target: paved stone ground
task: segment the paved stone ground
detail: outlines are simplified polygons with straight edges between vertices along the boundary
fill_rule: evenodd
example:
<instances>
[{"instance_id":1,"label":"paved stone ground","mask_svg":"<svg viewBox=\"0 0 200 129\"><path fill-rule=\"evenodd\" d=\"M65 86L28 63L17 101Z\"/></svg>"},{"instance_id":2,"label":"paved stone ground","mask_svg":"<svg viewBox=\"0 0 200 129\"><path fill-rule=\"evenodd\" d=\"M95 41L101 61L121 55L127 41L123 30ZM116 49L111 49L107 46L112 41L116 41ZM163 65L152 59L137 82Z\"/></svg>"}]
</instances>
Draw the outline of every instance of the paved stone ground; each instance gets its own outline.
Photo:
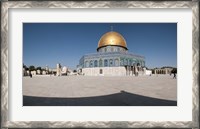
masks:
<instances>
[{"instance_id":1,"label":"paved stone ground","mask_svg":"<svg viewBox=\"0 0 200 129\"><path fill-rule=\"evenodd\" d=\"M177 80L172 78L174 76L164 75L159 75L157 76L141 76L137 77L133 76L115 77L106 77L102 76L98 77L84 76L65 76L59 77L51 76L33 76L33 78L23 77L23 105L26 106L128 106L126 105L133 106L177 106Z\"/></svg>"}]
</instances>

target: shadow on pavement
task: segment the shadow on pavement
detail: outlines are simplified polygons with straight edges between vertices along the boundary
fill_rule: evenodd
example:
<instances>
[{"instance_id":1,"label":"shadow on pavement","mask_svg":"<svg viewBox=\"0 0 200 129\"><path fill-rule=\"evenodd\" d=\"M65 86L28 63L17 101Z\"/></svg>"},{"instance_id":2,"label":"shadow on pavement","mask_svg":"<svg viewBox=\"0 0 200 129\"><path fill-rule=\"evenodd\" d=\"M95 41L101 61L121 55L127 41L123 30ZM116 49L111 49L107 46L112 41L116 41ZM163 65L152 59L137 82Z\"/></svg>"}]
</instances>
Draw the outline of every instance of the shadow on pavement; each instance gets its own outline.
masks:
<instances>
[{"instance_id":1,"label":"shadow on pavement","mask_svg":"<svg viewBox=\"0 0 200 129\"><path fill-rule=\"evenodd\" d=\"M126 91L121 91L121 92L114 94L107 95L103 96L87 97L73 98L67 98L41 97L27 96L23 96L23 106L177 106L177 101L175 101L160 99L143 96L131 93L125 92Z\"/></svg>"}]
</instances>

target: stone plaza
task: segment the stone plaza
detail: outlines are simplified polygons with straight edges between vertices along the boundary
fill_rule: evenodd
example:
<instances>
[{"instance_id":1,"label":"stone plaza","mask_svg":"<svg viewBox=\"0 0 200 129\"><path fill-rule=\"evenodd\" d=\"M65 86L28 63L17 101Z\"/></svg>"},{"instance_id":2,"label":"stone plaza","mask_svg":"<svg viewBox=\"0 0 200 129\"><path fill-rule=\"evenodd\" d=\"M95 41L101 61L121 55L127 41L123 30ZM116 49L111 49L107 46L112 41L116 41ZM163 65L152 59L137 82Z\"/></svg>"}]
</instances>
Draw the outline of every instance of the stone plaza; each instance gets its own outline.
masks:
<instances>
[{"instance_id":1,"label":"stone plaza","mask_svg":"<svg viewBox=\"0 0 200 129\"><path fill-rule=\"evenodd\" d=\"M31 78L27 76L22 78L23 84L23 106L177 106L177 79L173 79L173 76L168 75L162 75L140 76L75 76L52 76L48 75L44 76L34 76Z\"/></svg>"}]
</instances>

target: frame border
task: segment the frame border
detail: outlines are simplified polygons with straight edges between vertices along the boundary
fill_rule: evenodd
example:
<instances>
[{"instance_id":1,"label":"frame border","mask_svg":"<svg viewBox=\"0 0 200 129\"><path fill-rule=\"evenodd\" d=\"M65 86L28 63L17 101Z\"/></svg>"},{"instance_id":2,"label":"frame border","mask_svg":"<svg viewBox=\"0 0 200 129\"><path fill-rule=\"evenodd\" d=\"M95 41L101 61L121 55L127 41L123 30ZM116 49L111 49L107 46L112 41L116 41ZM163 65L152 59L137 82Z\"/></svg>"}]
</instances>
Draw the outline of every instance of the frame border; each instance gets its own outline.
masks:
<instances>
[{"instance_id":1,"label":"frame border","mask_svg":"<svg viewBox=\"0 0 200 129\"><path fill-rule=\"evenodd\" d=\"M20 1L16 2L12 1L12 2L5 1L1 3L1 128L81 128L141 128L156 128L160 127L165 128L199 128L199 2L197 1L167 1L161 2L163 1L156 2L148 1L117 1L81 1L77 2L73 1L58 1L60 2L52 1L45 1L41 2L37 1ZM8 121L8 85L9 81L8 76L8 50L9 38L8 25L9 21L8 17L10 8L78 8L138 8L188 8L192 9L192 60L193 58L192 67L193 80L192 89L192 101L193 99L192 106L192 121L164 121L160 122L154 121L120 121L116 122L112 121L80 121L82 122L76 121Z\"/></svg>"}]
</instances>

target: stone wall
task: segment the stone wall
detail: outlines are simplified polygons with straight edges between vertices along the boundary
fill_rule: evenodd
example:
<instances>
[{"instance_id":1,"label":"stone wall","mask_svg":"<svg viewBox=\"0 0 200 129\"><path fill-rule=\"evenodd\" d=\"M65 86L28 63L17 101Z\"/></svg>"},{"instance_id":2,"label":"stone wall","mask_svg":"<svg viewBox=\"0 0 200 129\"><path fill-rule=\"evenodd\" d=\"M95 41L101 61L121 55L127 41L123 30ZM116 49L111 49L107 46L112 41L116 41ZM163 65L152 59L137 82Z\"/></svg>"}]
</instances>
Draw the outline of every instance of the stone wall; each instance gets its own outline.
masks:
<instances>
[{"instance_id":1,"label":"stone wall","mask_svg":"<svg viewBox=\"0 0 200 129\"><path fill-rule=\"evenodd\" d=\"M125 67L99 67L95 68L83 68L82 71L83 75L90 76L126 76L126 71ZM99 72L103 71L102 72L102 73Z\"/></svg>"}]
</instances>

